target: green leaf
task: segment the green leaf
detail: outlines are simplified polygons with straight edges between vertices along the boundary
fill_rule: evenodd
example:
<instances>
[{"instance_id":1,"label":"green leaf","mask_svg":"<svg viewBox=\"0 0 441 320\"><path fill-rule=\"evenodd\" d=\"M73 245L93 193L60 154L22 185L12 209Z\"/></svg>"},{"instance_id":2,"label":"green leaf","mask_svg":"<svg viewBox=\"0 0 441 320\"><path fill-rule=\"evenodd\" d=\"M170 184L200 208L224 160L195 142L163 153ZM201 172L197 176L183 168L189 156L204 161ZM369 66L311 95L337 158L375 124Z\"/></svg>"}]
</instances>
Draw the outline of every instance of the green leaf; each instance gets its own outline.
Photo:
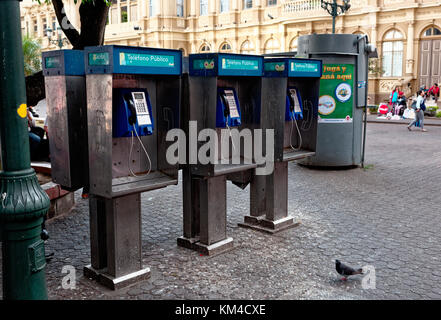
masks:
<instances>
[{"instance_id":1,"label":"green leaf","mask_svg":"<svg viewBox=\"0 0 441 320\"><path fill-rule=\"evenodd\" d=\"M22 45L23 49L24 61L25 76L31 75L38 72L42 69L41 62L41 45L39 41L28 36L29 35L23 35Z\"/></svg>"}]
</instances>

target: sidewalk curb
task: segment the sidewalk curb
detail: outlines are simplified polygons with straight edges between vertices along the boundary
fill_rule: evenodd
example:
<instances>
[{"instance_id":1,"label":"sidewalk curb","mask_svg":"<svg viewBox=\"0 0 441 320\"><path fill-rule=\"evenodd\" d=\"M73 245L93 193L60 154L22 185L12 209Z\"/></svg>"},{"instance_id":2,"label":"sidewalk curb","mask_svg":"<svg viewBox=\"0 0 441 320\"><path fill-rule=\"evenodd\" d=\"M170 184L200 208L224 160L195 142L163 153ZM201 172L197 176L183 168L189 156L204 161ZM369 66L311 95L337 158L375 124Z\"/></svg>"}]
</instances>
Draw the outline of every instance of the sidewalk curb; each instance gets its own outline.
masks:
<instances>
[{"instance_id":1,"label":"sidewalk curb","mask_svg":"<svg viewBox=\"0 0 441 320\"><path fill-rule=\"evenodd\" d=\"M385 124L404 125L408 125L409 123L399 121L387 120L367 120L368 123L378 123ZM429 123L425 122L424 125L425 126L441 126L441 120L440 123Z\"/></svg>"}]
</instances>

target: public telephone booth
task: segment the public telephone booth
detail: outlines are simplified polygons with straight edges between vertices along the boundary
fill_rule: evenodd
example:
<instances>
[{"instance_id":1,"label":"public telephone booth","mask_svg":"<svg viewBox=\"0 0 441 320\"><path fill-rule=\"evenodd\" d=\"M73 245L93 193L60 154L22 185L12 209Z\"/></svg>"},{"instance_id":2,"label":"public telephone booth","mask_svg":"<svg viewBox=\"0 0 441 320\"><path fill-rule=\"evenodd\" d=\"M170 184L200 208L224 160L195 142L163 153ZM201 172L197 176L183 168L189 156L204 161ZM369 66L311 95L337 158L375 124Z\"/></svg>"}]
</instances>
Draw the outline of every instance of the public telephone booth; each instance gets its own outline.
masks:
<instances>
[{"instance_id":1,"label":"public telephone booth","mask_svg":"<svg viewBox=\"0 0 441 320\"><path fill-rule=\"evenodd\" d=\"M260 126L264 131L268 129L274 130L274 169L269 175L252 175L250 189L250 215L245 217L241 226L271 233L275 233L297 225L292 217L288 215L288 162L307 158L315 155L317 134L319 84L322 71L321 60L286 58L269 58L264 60L264 76L262 80L262 96Z\"/></svg>"},{"instance_id":2,"label":"public telephone booth","mask_svg":"<svg viewBox=\"0 0 441 320\"><path fill-rule=\"evenodd\" d=\"M263 71L263 57L250 55L213 53L215 54L195 54L189 56L189 72L187 90L183 104L183 128L187 135L187 144L189 148L188 165L183 166L184 234L178 241L178 245L196 250L208 255L231 249L234 240L226 235L226 180L236 181L257 167L250 150L252 143L234 143L232 137L244 129L258 128L260 117L261 84ZM214 149L206 150L206 144L207 140L216 142ZM200 159L201 155L208 155L208 159Z\"/></svg>"},{"instance_id":3,"label":"public telephone booth","mask_svg":"<svg viewBox=\"0 0 441 320\"><path fill-rule=\"evenodd\" d=\"M166 151L170 143L166 141L167 131L179 127L180 103L180 81L182 65L182 53L178 50L171 50L111 45L85 48L88 123L91 208L91 245L92 265L85 267L85 275L96 278L105 285L113 289L127 285L139 279L144 279L150 275L150 270L142 265L141 248L141 214L140 193L178 184L178 164L169 164L166 158Z\"/></svg>"},{"instance_id":4,"label":"public telephone booth","mask_svg":"<svg viewBox=\"0 0 441 320\"><path fill-rule=\"evenodd\" d=\"M49 137L52 180L67 190L73 191L88 185L89 177L88 173L87 120L86 81L85 77L84 54L82 50L59 50L43 52L42 57L43 74L45 78L45 87L47 106L47 121Z\"/></svg>"}]
</instances>

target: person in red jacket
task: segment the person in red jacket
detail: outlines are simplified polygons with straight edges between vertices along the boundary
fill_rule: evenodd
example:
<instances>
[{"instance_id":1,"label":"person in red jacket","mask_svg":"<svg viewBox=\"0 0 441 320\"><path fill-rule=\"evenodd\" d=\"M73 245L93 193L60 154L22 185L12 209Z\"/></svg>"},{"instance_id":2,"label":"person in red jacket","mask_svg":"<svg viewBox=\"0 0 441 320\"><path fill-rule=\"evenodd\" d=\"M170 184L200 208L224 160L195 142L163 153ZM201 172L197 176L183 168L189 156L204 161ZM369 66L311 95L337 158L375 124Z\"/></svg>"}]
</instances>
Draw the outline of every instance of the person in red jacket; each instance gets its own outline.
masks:
<instances>
[{"instance_id":1,"label":"person in red jacket","mask_svg":"<svg viewBox=\"0 0 441 320\"><path fill-rule=\"evenodd\" d=\"M437 103L439 96L440 88L439 88L437 83L433 83L435 84L429 89L428 94L429 95L433 95L435 102L436 103Z\"/></svg>"}]
</instances>

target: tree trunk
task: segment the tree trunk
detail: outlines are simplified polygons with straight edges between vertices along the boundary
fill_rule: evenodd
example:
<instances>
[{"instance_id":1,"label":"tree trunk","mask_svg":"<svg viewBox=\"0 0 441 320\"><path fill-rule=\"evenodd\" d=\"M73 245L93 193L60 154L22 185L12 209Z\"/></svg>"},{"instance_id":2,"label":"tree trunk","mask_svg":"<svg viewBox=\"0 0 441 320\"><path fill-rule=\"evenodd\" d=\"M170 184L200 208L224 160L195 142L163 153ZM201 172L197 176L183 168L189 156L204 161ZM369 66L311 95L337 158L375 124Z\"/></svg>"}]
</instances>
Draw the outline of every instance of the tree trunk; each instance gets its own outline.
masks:
<instances>
[{"instance_id":1,"label":"tree trunk","mask_svg":"<svg viewBox=\"0 0 441 320\"><path fill-rule=\"evenodd\" d=\"M78 43L74 47L74 49L83 49L87 46L96 46L103 45L106 25L108 15L110 6L109 8L103 0L99 0L94 3L88 2L83 2L80 6L79 11L80 15L81 27L80 39Z\"/></svg>"},{"instance_id":2,"label":"tree trunk","mask_svg":"<svg viewBox=\"0 0 441 320\"><path fill-rule=\"evenodd\" d=\"M79 9L81 25L81 31L80 33L73 27L65 13L63 0L52 0L53 6L60 26L69 41L72 45L73 49L82 50L86 46L96 46L104 44L104 36L108 13L110 8L104 0L97 0L93 2L82 2Z\"/></svg>"}]
</instances>

